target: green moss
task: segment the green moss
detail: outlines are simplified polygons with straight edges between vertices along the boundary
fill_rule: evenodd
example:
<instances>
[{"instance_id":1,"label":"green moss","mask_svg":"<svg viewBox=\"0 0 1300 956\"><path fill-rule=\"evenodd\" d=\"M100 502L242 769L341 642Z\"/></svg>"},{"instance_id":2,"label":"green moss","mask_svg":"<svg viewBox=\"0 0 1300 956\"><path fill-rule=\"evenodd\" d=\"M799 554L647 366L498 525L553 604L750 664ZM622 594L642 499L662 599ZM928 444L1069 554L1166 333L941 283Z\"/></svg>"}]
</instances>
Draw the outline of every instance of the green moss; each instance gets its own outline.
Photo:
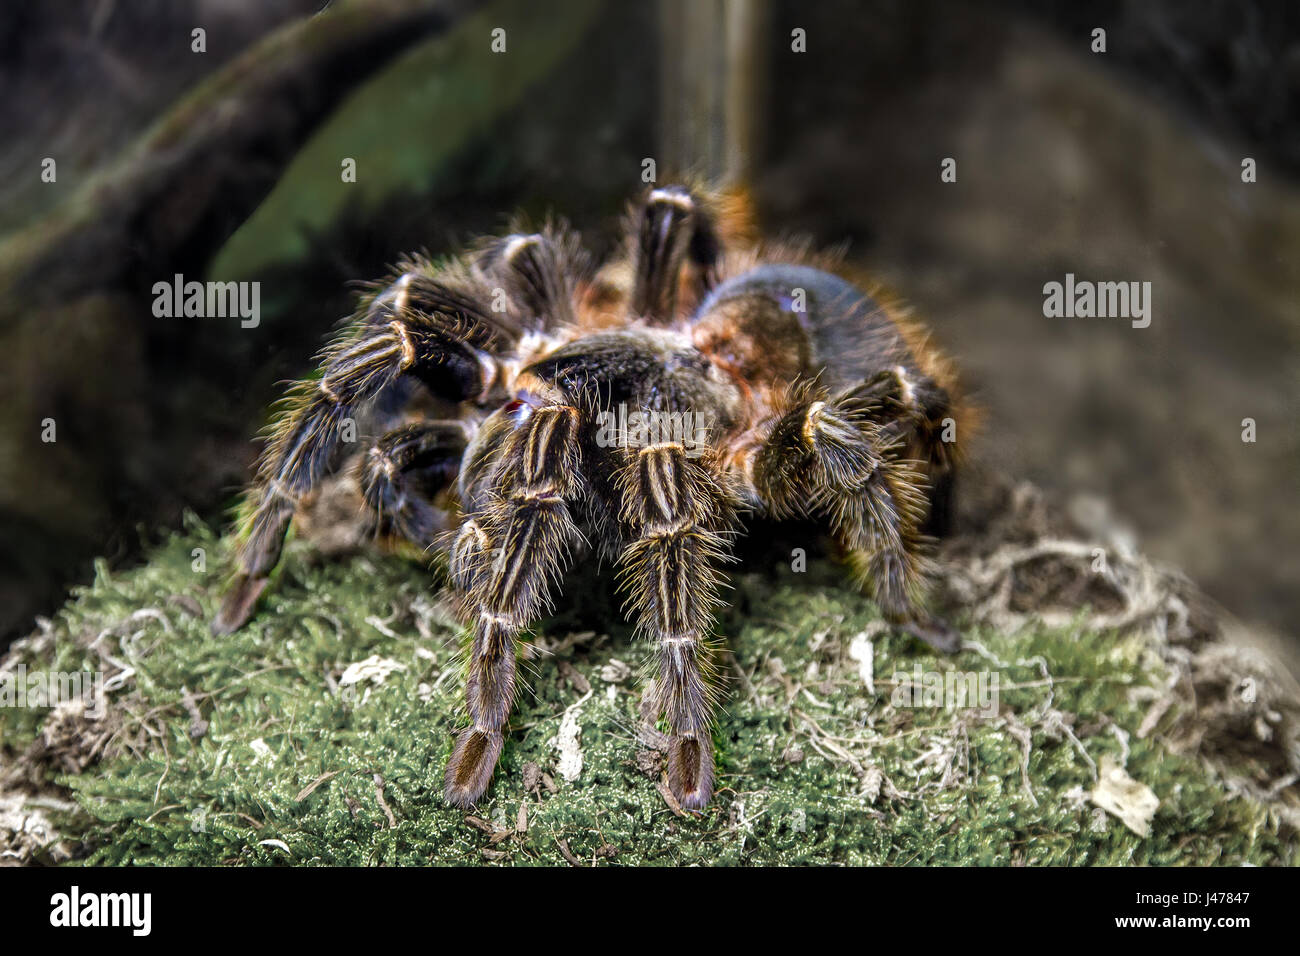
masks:
<instances>
[{"instance_id":1,"label":"green moss","mask_svg":"<svg viewBox=\"0 0 1300 956\"><path fill-rule=\"evenodd\" d=\"M758 574L738 578L736 606L720 622L735 656L722 667L733 676L717 728L721 792L703 815L677 815L638 764L639 671L619 682L613 660L639 663L645 648L629 646L626 627L565 642L565 617L542 623L536 637L559 648L524 665L531 684L520 700L495 782L474 820L440 802L440 781L453 730L462 724L456 633L427 571L401 559L372 554L314 567L303 545L292 545L278 586L250 626L228 638L210 637L206 626L218 597L226 545L198 526L160 546L147 566L121 574L100 573L56 616L47 650L18 652L30 667L70 671L103 667L91 641L136 671L115 694L109 720L122 722L107 758L56 778L82 809L60 824L84 841L82 858L95 864L443 864L477 862L563 864L565 849L578 860L621 864L1295 864L1296 840L1266 807L1231 792L1203 762L1172 754L1157 740L1136 737L1145 710L1133 688L1160 684L1161 670L1141 639L1070 630L968 635L977 644L948 659L880 629L875 607L821 564L783 583ZM921 671L997 672L1000 710L994 715L891 703L895 672L909 673ZM1128 749L1127 771L1160 797L1149 837L1140 837L1086 801L1095 762ZM46 711L0 709L4 748L11 760L38 735ZM572 783L559 776L554 739L570 706L581 729L582 772ZM373 655L401 664L382 682L340 694L336 681L348 665ZM869 693L847 649L862 631L874 635L875 694ZM194 739L182 689L208 694L198 702L207 732ZM205 549L209 572L192 570L194 548ZM586 699L562 661L591 685Z\"/></svg>"}]
</instances>

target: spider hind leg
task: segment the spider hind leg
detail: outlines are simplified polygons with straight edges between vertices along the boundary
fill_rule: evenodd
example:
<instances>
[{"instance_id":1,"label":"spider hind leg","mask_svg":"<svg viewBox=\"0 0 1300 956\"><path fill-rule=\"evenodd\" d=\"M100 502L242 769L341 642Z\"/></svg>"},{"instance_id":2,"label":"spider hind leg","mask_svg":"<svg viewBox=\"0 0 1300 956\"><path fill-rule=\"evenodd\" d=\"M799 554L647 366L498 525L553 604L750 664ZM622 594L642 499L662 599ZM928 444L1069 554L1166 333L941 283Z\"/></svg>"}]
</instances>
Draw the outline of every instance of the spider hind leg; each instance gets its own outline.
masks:
<instances>
[{"instance_id":1,"label":"spider hind leg","mask_svg":"<svg viewBox=\"0 0 1300 956\"><path fill-rule=\"evenodd\" d=\"M629 224L634 278L628 308L630 315L668 326L676 321L684 267L690 264L697 298L710 289L716 282L722 247L712 215L702 195L678 184L653 189Z\"/></svg>"}]
</instances>

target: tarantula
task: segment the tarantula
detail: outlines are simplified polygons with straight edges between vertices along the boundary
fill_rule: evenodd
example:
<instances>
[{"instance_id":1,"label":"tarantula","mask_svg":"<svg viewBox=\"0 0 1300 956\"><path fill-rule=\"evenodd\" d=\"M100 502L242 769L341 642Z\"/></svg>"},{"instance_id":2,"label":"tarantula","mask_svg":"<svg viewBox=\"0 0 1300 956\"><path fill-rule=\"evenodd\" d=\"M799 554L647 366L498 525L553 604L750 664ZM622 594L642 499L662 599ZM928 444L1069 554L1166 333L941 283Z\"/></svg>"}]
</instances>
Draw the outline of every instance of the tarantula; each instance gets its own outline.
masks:
<instances>
[{"instance_id":1,"label":"tarantula","mask_svg":"<svg viewBox=\"0 0 1300 956\"><path fill-rule=\"evenodd\" d=\"M823 516L846 551L849 563L891 623L945 651L959 644L954 629L924 609L928 534L942 532L950 519L955 449L941 433L957 410L949 370L905 322L800 249L751 242L734 199L674 185L650 190L628 213L626 250L611 264L593 273L575 237L560 225L488 240L449 263L412 258L370 296L342 336L322 353L320 377L297 383L272 433L248 500L237 576L212 627L220 635L244 624L277 562L295 509L329 469L346 423L367 410L382 428L397 423L416 392L441 403L446 419L416 418L382 435L359 460L360 487L383 527L423 548L443 547L468 630L465 690L469 724L454 742L445 777L445 799L466 808L486 792L500 753L517 684L515 648L523 630L549 607L551 592L577 550L590 544L619 567L638 632L658 645L657 700L669 731L667 785L682 808L702 809L714 790L712 711L716 695L712 623L740 513ZM693 428L657 427L687 417Z\"/></svg>"}]
</instances>

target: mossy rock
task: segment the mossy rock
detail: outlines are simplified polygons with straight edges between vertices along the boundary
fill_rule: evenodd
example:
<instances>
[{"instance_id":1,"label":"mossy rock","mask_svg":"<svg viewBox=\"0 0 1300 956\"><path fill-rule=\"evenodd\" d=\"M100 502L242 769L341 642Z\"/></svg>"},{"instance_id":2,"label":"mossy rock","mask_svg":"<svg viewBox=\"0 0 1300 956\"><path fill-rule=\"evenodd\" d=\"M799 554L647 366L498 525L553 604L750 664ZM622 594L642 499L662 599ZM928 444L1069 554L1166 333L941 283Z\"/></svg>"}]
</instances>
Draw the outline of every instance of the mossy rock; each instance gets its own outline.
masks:
<instances>
[{"instance_id":1,"label":"mossy rock","mask_svg":"<svg viewBox=\"0 0 1300 956\"><path fill-rule=\"evenodd\" d=\"M875 607L819 559L801 576L783 566L741 572L720 629L727 636L722 668L731 678L716 731L720 790L702 814L681 813L665 794L658 732L643 720L642 657L625 626L573 631L573 616L614 610L592 573L569 592L600 596L582 606L569 597L536 631L505 751L488 796L473 815L444 805L439 790L452 733L463 723L458 630L428 568L371 550L323 562L302 542L291 545L283 572L253 623L230 637L215 639L206 626L219 596L222 563L228 546L195 522L134 571L100 573L50 622L10 651L6 671L103 672L108 711L93 721L77 706L0 709L5 791L41 814L43 839L0 825L0 840L11 859L106 864L856 864L1295 864L1297 836L1285 812L1232 782L1260 768L1226 766L1180 751L1143 726L1172 673L1147 636L1089 630L1084 612L1070 627L1026 626L1006 634L971 624L962 653L944 658L882 626ZM997 705L976 710L901 699L897 686L918 673L996 673ZM1157 801L1145 837L1096 805L1097 770L1124 766L1140 798L1148 787Z\"/></svg>"}]
</instances>

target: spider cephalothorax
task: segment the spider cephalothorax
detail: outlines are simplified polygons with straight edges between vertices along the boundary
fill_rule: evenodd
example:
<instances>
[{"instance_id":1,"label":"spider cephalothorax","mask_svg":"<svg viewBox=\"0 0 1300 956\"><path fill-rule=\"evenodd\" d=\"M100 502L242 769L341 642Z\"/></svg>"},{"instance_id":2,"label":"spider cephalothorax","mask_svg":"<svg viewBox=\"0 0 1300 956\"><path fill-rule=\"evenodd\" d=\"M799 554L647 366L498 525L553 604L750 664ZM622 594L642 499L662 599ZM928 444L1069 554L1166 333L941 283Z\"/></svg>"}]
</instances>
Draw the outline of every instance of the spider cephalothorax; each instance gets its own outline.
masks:
<instances>
[{"instance_id":1,"label":"spider cephalothorax","mask_svg":"<svg viewBox=\"0 0 1300 956\"><path fill-rule=\"evenodd\" d=\"M516 687L516 646L522 631L547 608L553 587L576 551L592 545L618 565L639 632L658 645L657 700L669 728L668 785L681 807L701 808L713 792L711 630L731 541L741 513L822 515L889 621L945 651L958 643L951 628L922 609L927 573L923 526L940 531L948 520L954 451L942 434L954 411L944 366L882 305L796 250L744 244L726 202L702 191L671 187L651 190L629 215L627 254L592 275L575 239L561 227L491 240L453 262L406 261L322 357L320 377L299 383L274 429L249 500L237 578L212 628L227 633L246 621L276 562L295 509L326 473L345 427L360 418L388 429L359 460L360 485L381 526L426 548L444 546L469 633L466 678L468 725L457 737L446 773L445 798L466 807L484 794L499 756ZM409 412L418 391L426 412Z\"/></svg>"}]
</instances>

